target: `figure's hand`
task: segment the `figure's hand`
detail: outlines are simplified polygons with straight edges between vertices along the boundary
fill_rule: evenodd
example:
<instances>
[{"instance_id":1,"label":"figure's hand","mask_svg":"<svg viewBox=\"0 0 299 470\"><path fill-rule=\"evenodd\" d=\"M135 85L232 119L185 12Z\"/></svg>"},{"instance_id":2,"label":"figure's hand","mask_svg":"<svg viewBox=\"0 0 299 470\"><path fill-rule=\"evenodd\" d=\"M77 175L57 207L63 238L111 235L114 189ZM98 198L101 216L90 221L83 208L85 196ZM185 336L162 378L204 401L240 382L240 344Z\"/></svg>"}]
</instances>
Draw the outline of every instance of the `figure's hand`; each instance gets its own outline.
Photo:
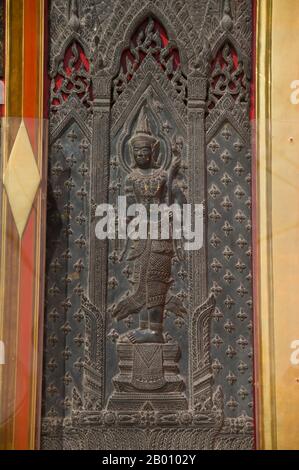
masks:
<instances>
[{"instance_id":1,"label":"figure's hand","mask_svg":"<svg viewBox=\"0 0 299 470\"><path fill-rule=\"evenodd\" d=\"M175 136L172 142L172 155L177 159L181 160L182 150L183 146L183 142L181 138L177 138Z\"/></svg>"},{"instance_id":2,"label":"figure's hand","mask_svg":"<svg viewBox=\"0 0 299 470\"><path fill-rule=\"evenodd\" d=\"M138 314L141 309L141 307L136 305L135 302L132 302L131 297L127 297L123 299L115 306L115 307L112 313L113 318L117 319L117 321L123 320L129 316L134 314Z\"/></svg>"},{"instance_id":3,"label":"figure's hand","mask_svg":"<svg viewBox=\"0 0 299 470\"><path fill-rule=\"evenodd\" d=\"M180 156L176 156L174 160L173 159L172 167L173 173L176 174L179 170L181 166L181 160Z\"/></svg>"}]
</instances>

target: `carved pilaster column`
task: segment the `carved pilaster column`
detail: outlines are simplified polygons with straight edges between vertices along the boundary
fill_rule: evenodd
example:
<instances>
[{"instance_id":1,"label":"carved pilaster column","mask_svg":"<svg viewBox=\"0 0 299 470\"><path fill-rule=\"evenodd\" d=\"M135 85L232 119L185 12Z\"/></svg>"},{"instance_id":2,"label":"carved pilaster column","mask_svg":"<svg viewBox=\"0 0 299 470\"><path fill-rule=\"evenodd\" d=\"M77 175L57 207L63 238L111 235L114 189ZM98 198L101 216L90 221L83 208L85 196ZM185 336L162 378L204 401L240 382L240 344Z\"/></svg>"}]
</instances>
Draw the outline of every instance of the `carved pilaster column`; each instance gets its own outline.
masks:
<instances>
[{"instance_id":1,"label":"carved pilaster column","mask_svg":"<svg viewBox=\"0 0 299 470\"><path fill-rule=\"evenodd\" d=\"M94 81L94 87L95 97L93 103L93 135L92 152L91 175L91 196L93 204L97 205L108 202L109 172L109 156L110 146L109 137L110 121L111 99L111 87L109 77L103 75L98 77ZM95 226L96 222L94 219L90 225L90 236L91 243L90 252L90 263L89 296L91 301L103 312L106 310L106 300L108 245L107 240L98 240L95 236Z\"/></svg>"},{"instance_id":2,"label":"carved pilaster column","mask_svg":"<svg viewBox=\"0 0 299 470\"><path fill-rule=\"evenodd\" d=\"M188 79L188 141L189 145L188 150L189 192L188 202L193 205L204 203L206 195L205 160L205 125L204 121L205 115L206 79L199 76L194 76ZM205 300L207 296L207 281L205 227L206 225L204 220L204 236L203 247L199 250L188 252L189 290L190 313L189 344L189 386L190 394L189 405L192 410L195 404L195 391L194 384L197 373L197 367L192 359L194 352L194 347L198 354L198 349L195 345L197 334L194 330L193 325L197 309Z\"/></svg>"},{"instance_id":3,"label":"carved pilaster column","mask_svg":"<svg viewBox=\"0 0 299 470\"><path fill-rule=\"evenodd\" d=\"M189 189L189 196L188 200L192 205L204 203L206 197L205 158L205 125L204 121L205 117L206 78L198 76L194 76L188 79L188 141L189 145L188 152L189 180L190 184ZM192 311L202 304L207 297L206 250L205 233L203 247L199 250L189 252L189 272L192 277L190 284L190 301Z\"/></svg>"},{"instance_id":4,"label":"carved pilaster column","mask_svg":"<svg viewBox=\"0 0 299 470\"><path fill-rule=\"evenodd\" d=\"M93 123L93 134L91 162L91 200L93 207L108 202L109 174L109 158L110 150L109 133L110 129L111 91L109 78L105 76L98 76L94 80ZM95 235L95 230L96 220L93 216L90 225L90 240L89 297L92 303L96 306L100 313L101 317L103 332L105 330L107 295L107 272L108 250L108 240L98 240ZM100 345L101 353L101 364L97 364L98 368L102 371L98 391L103 405L105 386L105 375L104 371L105 357L105 351L104 342Z\"/></svg>"}]
</instances>

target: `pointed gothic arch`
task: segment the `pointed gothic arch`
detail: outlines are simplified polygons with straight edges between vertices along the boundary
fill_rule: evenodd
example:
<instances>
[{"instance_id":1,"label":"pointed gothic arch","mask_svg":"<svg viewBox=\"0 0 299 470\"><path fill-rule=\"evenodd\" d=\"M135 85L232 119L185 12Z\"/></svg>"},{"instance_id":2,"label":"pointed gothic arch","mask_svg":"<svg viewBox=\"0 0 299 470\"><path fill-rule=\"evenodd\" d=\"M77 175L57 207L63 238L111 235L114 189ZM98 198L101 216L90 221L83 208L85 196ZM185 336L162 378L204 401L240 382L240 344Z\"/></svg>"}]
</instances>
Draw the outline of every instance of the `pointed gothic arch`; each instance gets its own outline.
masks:
<instances>
[{"instance_id":1,"label":"pointed gothic arch","mask_svg":"<svg viewBox=\"0 0 299 470\"><path fill-rule=\"evenodd\" d=\"M103 54L106 65L111 71L112 75L116 74L122 51L122 50L128 47L130 38L139 25L147 18L151 16L157 18L164 27L168 34L170 40L174 41L181 53L182 66L185 73L189 70L191 58L195 56L195 52L194 45L188 35L183 24L178 16L175 15L173 11L169 11L168 5L163 10L155 5L149 5L148 2L142 2L138 1L127 11L121 22L117 23L117 27L112 34L111 27L116 18L112 18L110 23L105 32L101 42L103 46ZM179 37L183 37L185 43L183 44ZM123 38L120 42L119 37ZM116 11L113 15L117 15Z\"/></svg>"},{"instance_id":2,"label":"pointed gothic arch","mask_svg":"<svg viewBox=\"0 0 299 470\"><path fill-rule=\"evenodd\" d=\"M242 47L237 38L229 32L224 32L214 43L211 48L211 54L212 58L215 58L219 52L225 45L227 43L231 45L235 50L236 51L240 61L241 59L247 67L248 63L248 59L247 59ZM248 72L248 70L245 71Z\"/></svg>"},{"instance_id":3,"label":"pointed gothic arch","mask_svg":"<svg viewBox=\"0 0 299 470\"><path fill-rule=\"evenodd\" d=\"M90 56L90 46L80 34L74 31L66 38L61 46L59 54L55 55L54 60L52 64L50 69L49 74L51 77L57 73L57 69L60 62L64 59L66 52L71 46L73 43L77 43L83 50L87 58L91 57Z\"/></svg>"}]
</instances>

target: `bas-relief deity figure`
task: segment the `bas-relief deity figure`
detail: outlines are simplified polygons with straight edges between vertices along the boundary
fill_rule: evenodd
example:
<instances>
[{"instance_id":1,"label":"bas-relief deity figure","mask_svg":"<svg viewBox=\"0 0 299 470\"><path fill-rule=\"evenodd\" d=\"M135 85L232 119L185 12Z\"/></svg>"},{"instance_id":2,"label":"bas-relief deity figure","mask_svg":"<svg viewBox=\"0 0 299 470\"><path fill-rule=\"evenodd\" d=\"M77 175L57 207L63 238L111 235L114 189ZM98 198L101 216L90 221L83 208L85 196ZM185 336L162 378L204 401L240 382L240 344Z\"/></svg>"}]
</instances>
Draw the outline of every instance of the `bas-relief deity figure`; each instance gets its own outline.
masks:
<instances>
[{"instance_id":1,"label":"bas-relief deity figure","mask_svg":"<svg viewBox=\"0 0 299 470\"><path fill-rule=\"evenodd\" d=\"M114 317L119 321L133 314L139 314L139 328L128 332L120 337L119 341L135 343L164 343L163 328L163 317L166 304L169 311L174 302L178 303L178 299L167 295L172 281L171 277L172 259L176 250L176 246L171 236L171 229L169 239L152 239L151 240L149 230L147 240L134 240L131 244L126 260L134 262L133 281L133 292L127 292L126 296L118 302L113 313ZM182 191L176 183L175 178L180 166L180 153L182 142L179 138L172 148L172 164L168 172L159 165L159 157L160 141L153 135L149 119L144 106L138 117L135 131L129 141L130 152L133 159L133 168L126 180L126 192L128 204L143 204L147 209L149 216L151 204L166 204L170 206L174 203L181 205L187 201ZM184 307L180 304L179 309L184 312Z\"/></svg>"},{"instance_id":2,"label":"bas-relief deity figure","mask_svg":"<svg viewBox=\"0 0 299 470\"><path fill-rule=\"evenodd\" d=\"M163 321L166 310L182 316L186 313L185 307L177 297L169 292L172 282L172 268L174 256L180 257L179 244L175 242L171 227L167 238L163 237L159 216L155 221L156 236L152 236L151 208L153 204L159 206L163 204L168 208L174 203L181 205L187 201L178 183L178 174L181 162L182 139L176 138L172 146L170 167L167 172L163 165L164 158L170 156L160 153L161 141L152 132L153 127L147 107L143 106L137 115L137 120L133 133L129 137L128 143L131 160L130 170L125 182L125 190L128 204L142 204L147 218L147 235L145 239L138 238L128 241L120 258L126 255L126 260L132 264L132 287L115 305L112 313L114 318L119 321L133 315L139 315L139 327L119 335L116 344L118 363L118 373L112 379L114 389L108 400L107 409L130 412L139 412L146 407L162 412L172 408L183 410L187 409L186 386L185 379L180 375L179 364L181 349L179 343L164 330Z\"/></svg>"}]
</instances>

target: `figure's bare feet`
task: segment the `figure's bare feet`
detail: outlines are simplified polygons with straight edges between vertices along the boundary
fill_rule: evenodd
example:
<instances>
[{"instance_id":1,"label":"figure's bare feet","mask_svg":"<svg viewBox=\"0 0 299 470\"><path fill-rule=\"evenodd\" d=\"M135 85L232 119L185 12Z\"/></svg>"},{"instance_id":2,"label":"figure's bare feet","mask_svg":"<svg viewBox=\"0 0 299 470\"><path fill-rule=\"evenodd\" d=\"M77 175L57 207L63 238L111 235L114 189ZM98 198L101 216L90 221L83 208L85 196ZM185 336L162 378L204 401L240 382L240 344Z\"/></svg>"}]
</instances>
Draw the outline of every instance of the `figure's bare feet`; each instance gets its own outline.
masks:
<instances>
[{"instance_id":1,"label":"figure's bare feet","mask_svg":"<svg viewBox=\"0 0 299 470\"><path fill-rule=\"evenodd\" d=\"M118 321L122 320L128 317L129 315L138 314L140 310L143 306L138 304L134 301L134 296L129 296L120 300L118 304L114 307L114 309L112 313L113 318L114 318Z\"/></svg>"},{"instance_id":2,"label":"figure's bare feet","mask_svg":"<svg viewBox=\"0 0 299 470\"><path fill-rule=\"evenodd\" d=\"M148 329L139 329L139 328L135 330L129 331L127 335L129 340L134 344L135 343L163 343L164 341L163 335L162 332L159 332Z\"/></svg>"}]
</instances>

